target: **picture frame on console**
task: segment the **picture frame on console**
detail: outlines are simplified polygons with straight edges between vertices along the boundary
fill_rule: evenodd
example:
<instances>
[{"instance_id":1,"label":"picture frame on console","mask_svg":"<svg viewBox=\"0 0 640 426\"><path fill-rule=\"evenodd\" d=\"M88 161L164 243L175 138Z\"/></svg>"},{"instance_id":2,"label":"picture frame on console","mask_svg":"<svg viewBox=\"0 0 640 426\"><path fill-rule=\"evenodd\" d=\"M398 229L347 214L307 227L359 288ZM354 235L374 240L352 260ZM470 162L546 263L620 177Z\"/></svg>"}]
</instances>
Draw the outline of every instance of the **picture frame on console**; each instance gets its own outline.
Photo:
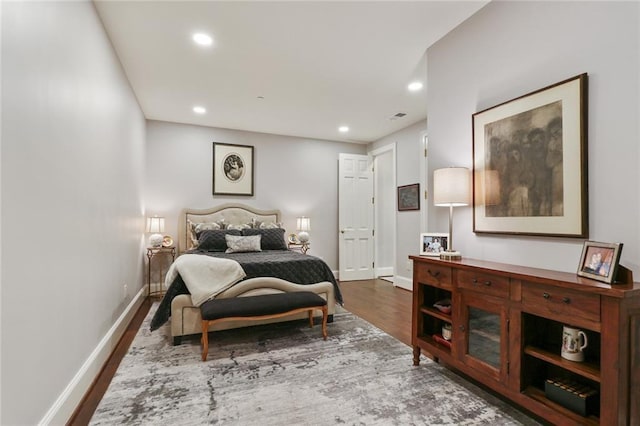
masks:
<instances>
[{"instance_id":1,"label":"picture frame on console","mask_svg":"<svg viewBox=\"0 0 640 426\"><path fill-rule=\"evenodd\" d=\"M439 257L441 253L448 249L448 233L420 233L420 256L430 256Z\"/></svg>"},{"instance_id":2,"label":"picture frame on console","mask_svg":"<svg viewBox=\"0 0 640 426\"><path fill-rule=\"evenodd\" d=\"M585 241L583 247L577 274L581 276L610 284L614 282L618 270L620 257L623 245L622 243L607 243L591 241Z\"/></svg>"},{"instance_id":3,"label":"picture frame on console","mask_svg":"<svg viewBox=\"0 0 640 426\"><path fill-rule=\"evenodd\" d=\"M473 230L477 233L512 234L542 236L588 238L587 147L587 74L585 73L530 93L476 113L472 115L473 133Z\"/></svg>"},{"instance_id":4,"label":"picture frame on console","mask_svg":"<svg viewBox=\"0 0 640 426\"><path fill-rule=\"evenodd\" d=\"M213 195L233 195L254 196L254 161L253 156L255 147L246 145L237 145L213 142Z\"/></svg>"},{"instance_id":5,"label":"picture frame on console","mask_svg":"<svg viewBox=\"0 0 640 426\"><path fill-rule=\"evenodd\" d=\"M397 199L398 211L403 211L420 210L420 196L419 183L407 185L397 187Z\"/></svg>"}]
</instances>

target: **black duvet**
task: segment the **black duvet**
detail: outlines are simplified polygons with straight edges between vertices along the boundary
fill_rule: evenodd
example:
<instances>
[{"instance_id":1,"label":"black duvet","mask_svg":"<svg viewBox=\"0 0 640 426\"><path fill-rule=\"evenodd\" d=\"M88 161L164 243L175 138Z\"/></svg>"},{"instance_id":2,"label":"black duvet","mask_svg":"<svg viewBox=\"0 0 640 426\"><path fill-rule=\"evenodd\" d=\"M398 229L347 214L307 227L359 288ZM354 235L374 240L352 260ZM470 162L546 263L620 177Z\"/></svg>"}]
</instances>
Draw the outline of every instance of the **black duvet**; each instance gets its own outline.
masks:
<instances>
[{"instance_id":1,"label":"black duvet","mask_svg":"<svg viewBox=\"0 0 640 426\"><path fill-rule=\"evenodd\" d=\"M240 263L246 274L245 279L260 277L274 277L300 284L312 284L324 281L328 281L333 284L336 302L342 305L343 301L339 286L331 270L324 261L316 257L288 250L268 250L259 252L239 253L209 252L194 250L185 253L207 255L222 258L233 259ZM190 294L180 275L172 282L151 321L151 331L155 330L167 322L171 314L171 300L179 294Z\"/></svg>"}]
</instances>

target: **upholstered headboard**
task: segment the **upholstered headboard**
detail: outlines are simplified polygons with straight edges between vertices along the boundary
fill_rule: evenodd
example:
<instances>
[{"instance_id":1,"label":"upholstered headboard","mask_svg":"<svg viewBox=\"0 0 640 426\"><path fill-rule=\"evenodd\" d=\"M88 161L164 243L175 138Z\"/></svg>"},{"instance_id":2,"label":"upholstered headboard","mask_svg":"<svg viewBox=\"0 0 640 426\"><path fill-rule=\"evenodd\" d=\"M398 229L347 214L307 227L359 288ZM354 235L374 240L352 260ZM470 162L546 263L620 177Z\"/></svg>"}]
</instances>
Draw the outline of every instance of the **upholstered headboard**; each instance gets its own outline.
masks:
<instances>
[{"instance_id":1,"label":"upholstered headboard","mask_svg":"<svg viewBox=\"0 0 640 426\"><path fill-rule=\"evenodd\" d=\"M178 245L178 252L181 253L185 251L189 248L189 237L188 222L197 223L218 222L223 220L227 224L231 224L238 225L250 223L254 220L265 222L272 222L277 223L281 222L281 214L279 210L261 210L247 205L236 203L228 203L207 209L183 209L180 215L178 227L179 232Z\"/></svg>"}]
</instances>

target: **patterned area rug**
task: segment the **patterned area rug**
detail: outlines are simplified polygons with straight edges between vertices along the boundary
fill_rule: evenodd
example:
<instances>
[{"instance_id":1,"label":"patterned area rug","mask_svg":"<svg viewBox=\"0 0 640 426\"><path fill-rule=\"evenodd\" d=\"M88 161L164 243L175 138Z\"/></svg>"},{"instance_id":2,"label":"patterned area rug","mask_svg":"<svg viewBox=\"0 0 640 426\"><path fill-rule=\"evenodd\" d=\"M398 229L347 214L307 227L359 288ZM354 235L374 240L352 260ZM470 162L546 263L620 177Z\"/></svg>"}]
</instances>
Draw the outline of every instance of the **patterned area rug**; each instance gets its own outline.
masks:
<instances>
[{"instance_id":1,"label":"patterned area rug","mask_svg":"<svg viewBox=\"0 0 640 426\"><path fill-rule=\"evenodd\" d=\"M534 421L515 409L425 357L419 367L412 366L412 349L350 313L335 314L335 322L328 325L329 339L323 341L319 325L311 329L306 321L299 321L211 333L208 362L202 362L199 339L185 339L180 346L171 346L167 325L154 332L149 331L150 319L157 306L156 302L145 320L92 419L92 425L201 425L205 424L248 425L538 425Z\"/></svg>"}]
</instances>

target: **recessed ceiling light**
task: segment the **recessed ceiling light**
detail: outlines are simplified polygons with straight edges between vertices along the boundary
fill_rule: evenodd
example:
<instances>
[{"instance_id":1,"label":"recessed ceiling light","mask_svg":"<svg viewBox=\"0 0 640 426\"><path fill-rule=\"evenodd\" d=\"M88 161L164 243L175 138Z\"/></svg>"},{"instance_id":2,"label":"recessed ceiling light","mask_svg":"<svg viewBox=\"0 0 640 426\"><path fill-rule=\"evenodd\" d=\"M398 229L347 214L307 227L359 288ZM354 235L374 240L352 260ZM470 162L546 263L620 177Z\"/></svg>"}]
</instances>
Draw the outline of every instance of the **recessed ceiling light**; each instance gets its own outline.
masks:
<instances>
[{"instance_id":1,"label":"recessed ceiling light","mask_svg":"<svg viewBox=\"0 0 640 426\"><path fill-rule=\"evenodd\" d=\"M408 89L411 91L418 91L422 89L423 88L423 84L421 82L417 81L415 82L413 82L408 85Z\"/></svg>"},{"instance_id":2,"label":"recessed ceiling light","mask_svg":"<svg viewBox=\"0 0 640 426\"><path fill-rule=\"evenodd\" d=\"M341 126L338 128L339 132L344 133L348 132L349 131L349 127L347 126Z\"/></svg>"},{"instance_id":3,"label":"recessed ceiling light","mask_svg":"<svg viewBox=\"0 0 640 426\"><path fill-rule=\"evenodd\" d=\"M194 108L193 106L193 112L197 114L204 114L206 113L206 109L203 107L199 106L195 106Z\"/></svg>"},{"instance_id":4,"label":"recessed ceiling light","mask_svg":"<svg viewBox=\"0 0 640 426\"><path fill-rule=\"evenodd\" d=\"M207 46L212 45L213 41L212 37L204 33L194 33L193 38L194 42L198 44L203 46Z\"/></svg>"}]
</instances>

